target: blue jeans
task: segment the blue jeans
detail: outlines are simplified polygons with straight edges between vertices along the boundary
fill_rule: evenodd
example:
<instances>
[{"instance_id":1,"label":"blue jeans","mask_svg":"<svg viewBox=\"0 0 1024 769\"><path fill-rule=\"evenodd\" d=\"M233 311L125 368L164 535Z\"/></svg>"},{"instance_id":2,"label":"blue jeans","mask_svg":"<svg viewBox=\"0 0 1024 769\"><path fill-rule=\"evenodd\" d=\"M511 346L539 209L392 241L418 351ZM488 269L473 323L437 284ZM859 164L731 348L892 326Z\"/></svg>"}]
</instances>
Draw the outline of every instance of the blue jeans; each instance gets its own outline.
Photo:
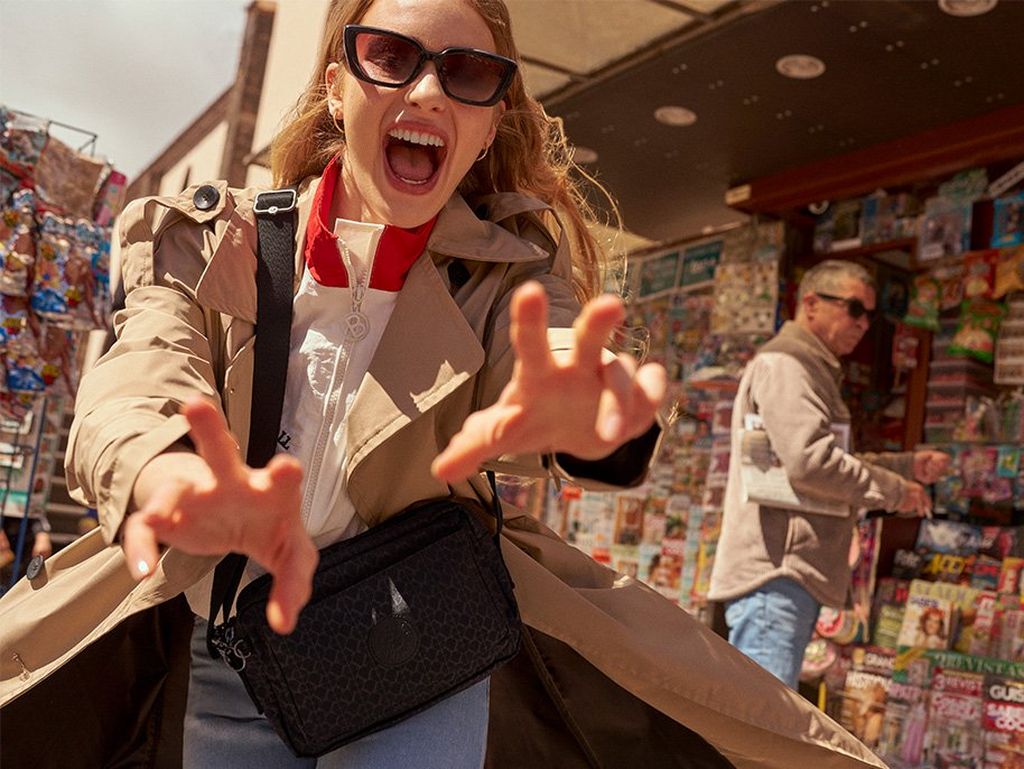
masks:
<instances>
[{"instance_id":1,"label":"blue jeans","mask_svg":"<svg viewBox=\"0 0 1024 769\"><path fill-rule=\"evenodd\" d=\"M394 726L359 739L317 759L296 757L277 735L249 698L238 675L221 661L211 659L205 645L207 622L197 619L192 639L192 663L184 729L184 769L381 769L416 767L420 769L481 769L485 757L489 702L489 678Z\"/></svg>"},{"instance_id":2,"label":"blue jeans","mask_svg":"<svg viewBox=\"0 0 1024 769\"><path fill-rule=\"evenodd\" d=\"M785 578L775 578L744 596L726 603L725 618L730 630L729 642L734 646L792 688L796 690L806 646L811 639L821 605L798 582Z\"/></svg>"}]
</instances>

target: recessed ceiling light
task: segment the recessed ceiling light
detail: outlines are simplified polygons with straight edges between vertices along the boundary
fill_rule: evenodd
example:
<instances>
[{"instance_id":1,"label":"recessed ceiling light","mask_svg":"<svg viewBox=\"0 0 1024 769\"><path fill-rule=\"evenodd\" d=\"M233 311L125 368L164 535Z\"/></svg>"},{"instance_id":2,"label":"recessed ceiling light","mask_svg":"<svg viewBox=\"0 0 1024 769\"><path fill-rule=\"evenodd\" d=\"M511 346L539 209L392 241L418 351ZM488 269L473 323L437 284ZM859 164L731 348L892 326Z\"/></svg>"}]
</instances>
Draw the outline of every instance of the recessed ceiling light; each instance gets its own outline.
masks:
<instances>
[{"instance_id":1,"label":"recessed ceiling light","mask_svg":"<svg viewBox=\"0 0 1024 769\"><path fill-rule=\"evenodd\" d=\"M670 126L683 127L693 125L697 120L697 115L692 110L679 106L668 105L659 107L655 110L654 115L655 119L659 122Z\"/></svg>"},{"instance_id":2,"label":"recessed ceiling light","mask_svg":"<svg viewBox=\"0 0 1024 769\"><path fill-rule=\"evenodd\" d=\"M818 77L824 73L826 68L825 63L817 57L801 54L795 54L782 57L776 63L776 70L784 76L795 79L812 79Z\"/></svg>"},{"instance_id":3,"label":"recessed ceiling light","mask_svg":"<svg viewBox=\"0 0 1024 769\"><path fill-rule=\"evenodd\" d=\"M990 11L997 5L998 0L938 0L938 4L941 10L950 15L960 17L969 17L981 15Z\"/></svg>"},{"instance_id":4,"label":"recessed ceiling light","mask_svg":"<svg viewBox=\"0 0 1024 769\"><path fill-rule=\"evenodd\" d=\"M575 163L580 164L591 164L596 162L598 158L598 153L593 149L580 145L576 145L573 149L573 153L572 158Z\"/></svg>"}]
</instances>

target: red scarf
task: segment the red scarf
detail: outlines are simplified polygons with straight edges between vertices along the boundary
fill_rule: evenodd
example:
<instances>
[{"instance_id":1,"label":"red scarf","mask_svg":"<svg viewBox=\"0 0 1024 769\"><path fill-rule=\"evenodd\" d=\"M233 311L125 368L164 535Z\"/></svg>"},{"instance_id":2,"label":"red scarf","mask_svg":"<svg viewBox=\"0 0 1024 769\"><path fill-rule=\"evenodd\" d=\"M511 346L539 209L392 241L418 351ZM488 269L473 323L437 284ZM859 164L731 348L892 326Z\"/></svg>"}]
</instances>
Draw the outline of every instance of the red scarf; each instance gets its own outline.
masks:
<instances>
[{"instance_id":1,"label":"red scarf","mask_svg":"<svg viewBox=\"0 0 1024 769\"><path fill-rule=\"evenodd\" d=\"M332 227L327 226L340 169L338 158L334 157L325 168L313 201L306 234L305 259L307 267L315 280L321 285L331 287L348 287L348 278ZM436 221L436 217L414 229L403 229L387 224L379 240L371 272L369 287L394 293L400 290L412 265L422 253Z\"/></svg>"}]
</instances>

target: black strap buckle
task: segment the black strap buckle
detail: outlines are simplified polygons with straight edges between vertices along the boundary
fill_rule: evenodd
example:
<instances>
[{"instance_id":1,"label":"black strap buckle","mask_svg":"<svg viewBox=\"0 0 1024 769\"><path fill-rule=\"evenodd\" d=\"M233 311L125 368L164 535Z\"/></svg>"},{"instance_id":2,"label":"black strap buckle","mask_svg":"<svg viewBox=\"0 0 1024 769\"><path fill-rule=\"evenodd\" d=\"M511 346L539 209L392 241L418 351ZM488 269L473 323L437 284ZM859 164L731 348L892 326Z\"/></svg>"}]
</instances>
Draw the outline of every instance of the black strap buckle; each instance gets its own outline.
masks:
<instances>
[{"instance_id":1,"label":"black strap buckle","mask_svg":"<svg viewBox=\"0 0 1024 769\"><path fill-rule=\"evenodd\" d=\"M276 215L291 212L297 206L297 191L291 188L261 192L257 195L253 207L253 213L260 214Z\"/></svg>"}]
</instances>

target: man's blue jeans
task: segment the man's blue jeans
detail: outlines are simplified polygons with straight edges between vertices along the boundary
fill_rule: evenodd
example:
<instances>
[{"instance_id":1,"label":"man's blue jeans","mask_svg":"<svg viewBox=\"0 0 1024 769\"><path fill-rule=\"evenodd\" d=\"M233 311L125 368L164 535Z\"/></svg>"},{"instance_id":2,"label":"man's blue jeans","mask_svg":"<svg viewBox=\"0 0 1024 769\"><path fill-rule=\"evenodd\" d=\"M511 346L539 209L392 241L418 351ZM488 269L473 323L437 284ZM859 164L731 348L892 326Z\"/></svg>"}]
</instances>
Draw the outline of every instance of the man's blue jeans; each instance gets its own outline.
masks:
<instances>
[{"instance_id":1,"label":"man's blue jeans","mask_svg":"<svg viewBox=\"0 0 1024 769\"><path fill-rule=\"evenodd\" d=\"M726 603L725 620L730 629L729 642L734 646L792 688L796 689L806 646L811 639L821 605L798 582L785 578L776 578L744 596Z\"/></svg>"},{"instance_id":2,"label":"man's blue jeans","mask_svg":"<svg viewBox=\"0 0 1024 769\"><path fill-rule=\"evenodd\" d=\"M318 759L295 757L250 700L238 675L221 661L211 659L205 646L206 622L198 619L192 640L192 664L184 733L184 769L383 769L414 767L418 769L480 769L484 763L489 707L489 678L396 725L348 744Z\"/></svg>"}]
</instances>

